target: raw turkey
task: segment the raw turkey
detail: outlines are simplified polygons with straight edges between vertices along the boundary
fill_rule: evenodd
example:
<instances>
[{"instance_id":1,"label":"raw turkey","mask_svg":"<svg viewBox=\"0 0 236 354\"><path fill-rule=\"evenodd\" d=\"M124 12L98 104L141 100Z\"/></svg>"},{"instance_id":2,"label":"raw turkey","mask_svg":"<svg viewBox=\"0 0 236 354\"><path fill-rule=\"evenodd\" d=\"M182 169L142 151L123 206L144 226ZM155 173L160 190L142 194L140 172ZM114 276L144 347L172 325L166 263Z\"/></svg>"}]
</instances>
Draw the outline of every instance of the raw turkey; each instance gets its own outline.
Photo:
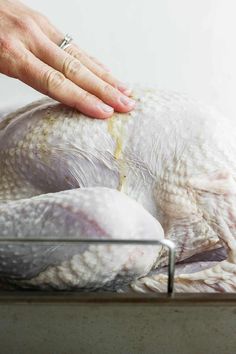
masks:
<instances>
[{"instance_id":1,"label":"raw turkey","mask_svg":"<svg viewBox=\"0 0 236 354\"><path fill-rule=\"evenodd\" d=\"M57 237L97 238L170 239L176 244L177 274L175 278L175 290L181 292L234 292L236 288L236 158L236 128L233 122L228 120L212 109L178 94L154 90L138 90L133 94L137 102L135 110L127 114L114 114L112 118L105 120L91 119L50 99L38 101L5 117L0 123L0 237ZM154 246L140 246L37 244L0 244L0 276L3 281L22 287L34 287L42 289L102 289L118 290L128 283L133 292L165 292L167 278L164 271L168 261L166 248Z\"/></svg>"}]
</instances>

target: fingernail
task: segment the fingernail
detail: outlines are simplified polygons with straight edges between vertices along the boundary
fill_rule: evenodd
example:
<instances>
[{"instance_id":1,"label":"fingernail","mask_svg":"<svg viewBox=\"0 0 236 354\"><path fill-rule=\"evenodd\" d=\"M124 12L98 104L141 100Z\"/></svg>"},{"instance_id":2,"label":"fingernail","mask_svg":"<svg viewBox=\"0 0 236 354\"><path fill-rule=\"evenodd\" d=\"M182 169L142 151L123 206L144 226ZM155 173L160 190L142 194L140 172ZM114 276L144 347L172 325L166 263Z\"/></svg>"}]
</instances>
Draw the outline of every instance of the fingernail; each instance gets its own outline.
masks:
<instances>
[{"instance_id":1,"label":"fingernail","mask_svg":"<svg viewBox=\"0 0 236 354\"><path fill-rule=\"evenodd\" d=\"M130 87L129 87L125 84L120 82L117 87L120 91L127 95L131 94L132 91Z\"/></svg>"},{"instance_id":2,"label":"fingernail","mask_svg":"<svg viewBox=\"0 0 236 354\"><path fill-rule=\"evenodd\" d=\"M99 106L104 112L109 113L113 112L113 108L105 104L101 103Z\"/></svg>"},{"instance_id":3,"label":"fingernail","mask_svg":"<svg viewBox=\"0 0 236 354\"><path fill-rule=\"evenodd\" d=\"M121 96L123 97L120 97L120 102L126 106L133 107L135 105L135 101L134 100L129 98L125 96Z\"/></svg>"}]
</instances>

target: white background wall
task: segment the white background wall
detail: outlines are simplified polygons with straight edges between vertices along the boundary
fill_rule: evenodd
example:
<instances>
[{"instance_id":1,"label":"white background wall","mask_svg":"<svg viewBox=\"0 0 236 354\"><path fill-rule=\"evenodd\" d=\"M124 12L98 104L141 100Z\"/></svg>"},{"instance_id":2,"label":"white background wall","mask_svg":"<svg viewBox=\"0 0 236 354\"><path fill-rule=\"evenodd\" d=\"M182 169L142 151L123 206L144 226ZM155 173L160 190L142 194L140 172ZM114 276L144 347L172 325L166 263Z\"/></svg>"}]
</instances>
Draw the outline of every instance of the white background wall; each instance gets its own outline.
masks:
<instances>
[{"instance_id":1,"label":"white background wall","mask_svg":"<svg viewBox=\"0 0 236 354\"><path fill-rule=\"evenodd\" d=\"M71 33L80 45L108 65L120 79L153 87L166 88L185 92L215 106L224 113L236 118L236 23L235 18L236 4L235 0L101 0L69 0L65 1L47 0L25 0L26 3L47 15L56 26L66 33ZM0 76L0 104L10 104L20 100L29 101L38 96L34 91L15 80Z\"/></svg>"}]
</instances>

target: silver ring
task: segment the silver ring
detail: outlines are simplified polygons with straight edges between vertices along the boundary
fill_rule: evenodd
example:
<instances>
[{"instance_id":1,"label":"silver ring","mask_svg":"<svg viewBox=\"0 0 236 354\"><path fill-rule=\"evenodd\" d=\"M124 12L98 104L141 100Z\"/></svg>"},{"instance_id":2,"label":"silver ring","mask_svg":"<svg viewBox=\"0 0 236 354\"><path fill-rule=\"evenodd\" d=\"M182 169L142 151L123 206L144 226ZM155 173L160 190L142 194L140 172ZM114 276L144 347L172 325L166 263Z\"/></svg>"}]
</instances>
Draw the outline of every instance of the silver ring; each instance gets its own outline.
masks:
<instances>
[{"instance_id":1,"label":"silver ring","mask_svg":"<svg viewBox=\"0 0 236 354\"><path fill-rule=\"evenodd\" d=\"M74 39L68 34L67 33L59 46L61 49L65 50L67 48L71 45L71 41Z\"/></svg>"}]
</instances>

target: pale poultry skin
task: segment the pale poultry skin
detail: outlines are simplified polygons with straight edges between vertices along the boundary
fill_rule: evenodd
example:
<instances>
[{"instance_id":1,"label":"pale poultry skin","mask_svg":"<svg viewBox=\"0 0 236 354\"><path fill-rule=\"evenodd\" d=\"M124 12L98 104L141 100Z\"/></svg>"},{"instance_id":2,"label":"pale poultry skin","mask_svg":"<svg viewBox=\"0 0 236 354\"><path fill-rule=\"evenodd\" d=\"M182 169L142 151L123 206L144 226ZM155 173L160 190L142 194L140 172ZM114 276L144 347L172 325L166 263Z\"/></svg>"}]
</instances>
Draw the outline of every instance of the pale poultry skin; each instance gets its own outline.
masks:
<instances>
[{"instance_id":1,"label":"pale poultry skin","mask_svg":"<svg viewBox=\"0 0 236 354\"><path fill-rule=\"evenodd\" d=\"M134 111L127 114L116 114L108 120L91 119L74 110L61 105L49 99L36 102L6 117L0 124L0 229L2 236L24 236L45 235L58 236L73 235L81 237L125 237L171 239L176 245L176 263L182 262L194 255L225 246L228 256L223 262L213 259L191 263L183 267L175 280L176 291L205 292L216 292L235 291L236 287L235 241L236 221L236 184L235 179L236 133L235 124L212 109L204 107L199 103L182 95L155 90L138 90L133 93L137 103ZM132 290L141 292L156 291L166 291L166 276L159 272L142 277L154 268L159 269L167 265L167 252L163 248L126 246L122 251L114 246L103 246L99 249L95 246L66 250L62 248L58 254L54 247L46 261L41 260L46 251L43 247L34 250L27 245L9 248L1 247L0 262L7 255L7 259L0 269L0 274L21 286L51 287L57 289L80 288L98 288L108 284L116 290L124 277L131 284ZM13 271L13 260L17 265L17 271ZM34 271L29 271L34 261Z\"/></svg>"}]
</instances>

